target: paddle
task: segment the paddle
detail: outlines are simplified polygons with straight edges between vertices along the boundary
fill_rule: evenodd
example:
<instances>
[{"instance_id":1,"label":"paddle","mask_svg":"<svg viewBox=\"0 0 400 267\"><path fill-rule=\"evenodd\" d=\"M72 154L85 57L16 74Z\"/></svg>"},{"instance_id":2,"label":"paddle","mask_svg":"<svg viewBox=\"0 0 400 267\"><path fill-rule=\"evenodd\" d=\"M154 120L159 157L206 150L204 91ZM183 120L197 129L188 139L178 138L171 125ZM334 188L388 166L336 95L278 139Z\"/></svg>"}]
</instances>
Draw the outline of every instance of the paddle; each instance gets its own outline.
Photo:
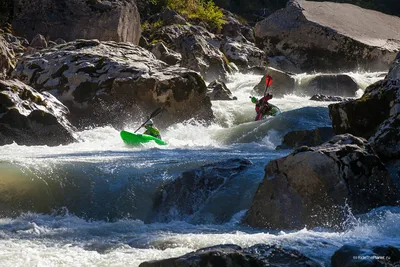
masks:
<instances>
[{"instance_id":1,"label":"paddle","mask_svg":"<svg viewBox=\"0 0 400 267\"><path fill-rule=\"evenodd\" d=\"M148 121L156 116L162 112L165 109L160 107L158 108L152 112L147 120L135 131L133 132L135 133L145 125Z\"/></svg>"},{"instance_id":2,"label":"paddle","mask_svg":"<svg viewBox=\"0 0 400 267\"><path fill-rule=\"evenodd\" d=\"M266 78L265 83L266 81L266 87L264 93L263 104L265 103L265 97L267 94L268 87L271 85L273 80L271 76L269 75L267 75ZM263 106L264 107L260 108L259 113L257 113L256 120L260 120L262 117L263 112L265 107Z\"/></svg>"}]
</instances>

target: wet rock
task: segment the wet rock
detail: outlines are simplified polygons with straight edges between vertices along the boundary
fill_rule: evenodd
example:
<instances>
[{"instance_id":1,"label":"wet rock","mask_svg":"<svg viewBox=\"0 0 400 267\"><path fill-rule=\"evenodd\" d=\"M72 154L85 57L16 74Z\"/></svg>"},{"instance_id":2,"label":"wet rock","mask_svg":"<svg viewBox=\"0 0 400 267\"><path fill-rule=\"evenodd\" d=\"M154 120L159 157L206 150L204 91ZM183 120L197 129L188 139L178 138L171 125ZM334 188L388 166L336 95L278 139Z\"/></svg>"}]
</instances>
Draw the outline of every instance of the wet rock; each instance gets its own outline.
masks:
<instances>
[{"instance_id":1,"label":"wet rock","mask_svg":"<svg viewBox=\"0 0 400 267\"><path fill-rule=\"evenodd\" d=\"M60 38L57 38L54 42L57 44L63 44L67 43L64 39Z\"/></svg>"},{"instance_id":2,"label":"wet rock","mask_svg":"<svg viewBox=\"0 0 400 267\"><path fill-rule=\"evenodd\" d=\"M359 88L357 84L352 77L344 74L322 74L315 77L304 87L303 92L307 95L321 94L331 96L355 97L356 93Z\"/></svg>"},{"instance_id":3,"label":"wet rock","mask_svg":"<svg viewBox=\"0 0 400 267\"><path fill-rule=\"evenodd\" d=\"M319 94L314 94L310 99L310 100L317 101L335 102L344 102L354 100L354 98L348 98L337 96L330 96Z\"/></svg>"},{"instance_id":4,"label":"wet rock","mask_svg":"<svg viewBox=\"0 0 400 267\"><path fill-rule=\"evenodd\" d=\"M69 41L80 39L93 39L131 42L138 45L140 35L140 17L134 0L100 1L102 0L82 1L68 0L62 1L40 0L16 0L13 24L13 29L16 34L31 39L37 34L41 34L52 40L59 38Z\"/></svg>"},{"instance_id":5,"label":"wet rock","mask_svg":"<svg viewBox=\"0 0 400 267\"><path fill-rule=\"evenodd\" d=\"M180 54L168 49L163 43L164 42L157 42L159 43L153 44L148 46L150 51L156 56L156 58L163 61L169 65L175 65L181 62L182 58Z\"/></svg>"},{"instance_id":6,"label":"wet rock","mask_svg":"<svg viewBox=\"0 0 400 267\"><path fill-rule=\"evenodd\" d=\"M200 26L180 25L171 25L160 28L151 34L153 40L163 40L169 48L182 55L181 66L200 72L206 80L225 79L230 70L228 66L228 61L222 52L219 50L220 44L215 35L209 32L204 28Z\"/></svg>"},{"instance_id":7,"label":"wet rock","mask_svg":"<svg viewBox=\"0 0 400 267\"><path fill-rule=\"evenodd\" d=\"M372 149L365 139L355 137L351 135L340 135L334 137L328 142L318 147L303 147L286 157L271 161L265 168L265 176L255 195L253 202L243 221L253 227L259 227L273 229L301 229L305 227L310 228L318 226L341 228L346 217L345 207L347 204L354 214L364 213L374 208L387 205L397 205L400 195L388 171L379 158Z\"/></svg>"},{"instance_id":8,"label":"wet rock","mask_svg":"<svg viewBox=\"0 0 400 267\"><path fill-rule=\"evenodd\" d=\"M177 266L186 267L198 267L203 266L218 267L222 266L229 267L250 266L255 267L274 266L278 267L289 266L303 266L316 267L321 265L300 253L299 251L289 248L284 248L274 245L267 245L261 244L243 249L240 246L227 244L228 245L220 245L201 249L177 258L172 258L163 260L146 262L140 264L139 267L154 267L158 266L171 267Z\"/></svg>"},{"instance_id":9,"label":"wet rock","mask_svg":"<svg viewBox=\"0 0 400 267\"><path fill-rule=\"evenodd\" d=\"M275 149L291 149L303 146L318 146L330 140L334 135L333 128L329 127L321 127L311 130L306 130L292 131L288 133L283 137L282 144Z\"/></svg>"},{"instance_id":10,"label":"wet rock","mask_svg":"<svg viewBox=\"0 0 400 267\"><path fill-rule=\"evenodd\" d=\"M400 262L400 252L398 248L391 246L383 246L368 248L351 245L345 245L338 249L331 258L331 263L332 267L343 267L358 266L362 267L379 266L386 266L390 267L399 266Z\"/></svg>"},{"instance_id":11,"label":"wet rock","mask_svg":"<svg viewBox=\"0 0 400 267\"><path fill-rule=\"evenodd\" d=\"M2 36L0 36L0 79L4 79L6 76L9 70L14 67L15 61L15 56L13 52L8 46L8 44Z\"/></svg>"},{"instance_id":12,"label":"wet rock","mask_svg":"<svg viewBox=\"0 0 400 267\"><path fill-rule=\"evenodd\" d=\"M163 106L168 111L157 117L156 121L162 117L162 121L155 122L159 125L168 125L172 122L181 121L193 118L208 120L213 118L210 101L206 94L206 86L204 81L196 72L186 69L168 65L161 61L157 60L153 54L143 48L128 43L102 42L95 40L79 40L44 50L20 59L12 75L42 91L49 91L53 94L70 109L70 121L76 125L85 126L94 124L101 125L109 124L120 126L127 120L131 120L132 116L136 117L143 117L142 112L149 113L158 107Z\"/></svg>"},{"instance_id":13,"label":"wet rock","mask_svg":"<svg viewBox=\"0 0 400 267\"><path fill-rule=\"evenodd\" d=\"M328 2L296 1L288 1L286 8L277 11L262 21L257 23L255 27L256 44L270 56L285 56L304 71L334 71L353 70L359 67L371 70L383 70L387 68L400 48L400 33L396 29L400 27L400 18L388 15L371 10L361 8L353 5Z\"/></svg>"},{"instance_id":14,"label":"wet rock","mask_svg":"<svg viewBox=\"0 0 400 267\"><path fill-rule=\"evenodd\" d=\"M396 128L396 117L400 112L400 56L399 54L393 63L386 78L368 87L361 98L348 102L329 105L329 111L333 127L336 134L349 133L366 138L370 138L377 133L380 137L386 130L389 123L394 123L393 128ZM380 134L376 132L382 127ZM374 139L375 141L378 137L377 135Z\"/></svg>"},{"instance_id":15,"label":"wet rock","mask_svg":"<svg viewBox=\"0 0 400 267\"><path fill-rule=\"evenodd\" d=\"M268 87L268 92L272 94L275 97L282 97L286 94L290 94L294 93L295 85L295 79L288 73L283 72L279 70L269 67L267 69L267 74L264 75L259 84L254 87L254 91L259 95L263 95L265 90L266 86L265 80L267 75L269 75L273 78L273 82L271 86Z\"/></svg>"},{"instance_id":16,"label":"wet rock","mask_svg":"<svg viewBox=\"0 0 400 267\"><path fill-rule=\"evenodd\" d=\"M69 110L50 94L46 92L42 94L38 92L34 89L17 80L6 80L0 82L0 145L8 144L15 142L21 145L45 145L54 146L62 144L67 144L75 141L73 134L73 128L66 118Z\"/></svg>"},{"instance_id":17,"label":"wet rock","mask_svg":"<svg viewBox=\"0 0 400 267\"><path fill-rule=\"evenodd\" d=\"M40 34L37 34L32 40L30 44L31 47L37 49L43 49L48 47L48 44L44 36Z\"/></svg>"},{"instance_id":18,"label":"wet rock","mask_svg":"<svg viewBox=\"0 0 400 267\"><path fill-rule=\"evenodd\" d=\"M217 80L209 84L207 88L208 91L207 94L210 98L212 100L237 100L237 97L233 96L231 91L229 90L224 82Z\"/></svg>"},{"instance_id":19,"label":"wet rock","mask_svg":"<svg viewBox=\"0 0 400 267\"><path fill-rule=\"evenodd\" d=\"M176 220L181 220L199 211L209 198L219 190L225 183L234 178L249 167L252 163L245 159L230 159L225 161L206 165L194 170L185 172L175 179L162 186L155 195L153 209L157 215L157 221Z\"/></svg>"},{"instance_id":20,"label":"wet rock","mask_svg":"<svg viewBox=\"0 0 400 267\"><path fill-rule=\"evenodd\" d=\"M384 159L400 159L400 134L399 136L400 128L400 114L395 115L397 116L392 116L388 119L384 121L381 125L378 126L378 130L376 132L369 140L369 141L376 152Z\"/></svg>"}]
</instances>

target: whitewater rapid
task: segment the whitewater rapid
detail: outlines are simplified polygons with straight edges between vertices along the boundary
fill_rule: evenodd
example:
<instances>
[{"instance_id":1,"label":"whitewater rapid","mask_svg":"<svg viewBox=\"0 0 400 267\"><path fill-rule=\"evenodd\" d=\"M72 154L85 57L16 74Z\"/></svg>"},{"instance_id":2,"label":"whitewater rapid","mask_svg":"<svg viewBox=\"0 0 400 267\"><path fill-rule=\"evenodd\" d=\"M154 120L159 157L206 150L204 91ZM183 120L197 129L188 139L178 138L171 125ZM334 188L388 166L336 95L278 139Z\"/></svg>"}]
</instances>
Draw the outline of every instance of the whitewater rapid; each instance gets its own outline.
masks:
<instances>
[{"instance_id":1,"label":"whitewater rapid","mask_svg":"<svg viewBox=\"0 0 400 267\"><path fill-rule=\"evenodd\" d=\"M264 175L264 167L269 161L290 154L290 150L274 150L285 133L294 130L331 126L327 106L332 102L315 102L304 96L290 95L270 101L281 109L282 115L254 123L254 106L249 100L253 88L261 79L261 75L235 74L226 85L239 100L235 101L213 101L213 111L216 117L215 123L206 126L200 122L192 121L171 125L161 131L164 140L168 141L168 146L162 147L151 143L139 148L125 146L119 136L119 129L108 127L91 128L76 133L79 142L59 147L6 145L0 147L0 266L137 266L144 261L176 257L200 248L221 244L235 244L245 247L260 243L284 245L295 248L324 265L329 265L330 256L344 244L400 246L400 209L385 206L360 217L350 217L343 232L336 232L321 228L296 231L270 231L249 228L238 223L251 203L253 195ZM197 212L177 221L173 214L166 221L157 221L152 210L152 197L160 183L171 181L184 172L208 164L231 158L246 158L253 163L251 167L210 197ZM380 79L381 73L350 73L363 91L368 84ZM125 125L125 130L134 131L142 122L142 117ZM296 77L296 82L300 84L314 75L303 74Z\"/></svg>"}]
</instances>

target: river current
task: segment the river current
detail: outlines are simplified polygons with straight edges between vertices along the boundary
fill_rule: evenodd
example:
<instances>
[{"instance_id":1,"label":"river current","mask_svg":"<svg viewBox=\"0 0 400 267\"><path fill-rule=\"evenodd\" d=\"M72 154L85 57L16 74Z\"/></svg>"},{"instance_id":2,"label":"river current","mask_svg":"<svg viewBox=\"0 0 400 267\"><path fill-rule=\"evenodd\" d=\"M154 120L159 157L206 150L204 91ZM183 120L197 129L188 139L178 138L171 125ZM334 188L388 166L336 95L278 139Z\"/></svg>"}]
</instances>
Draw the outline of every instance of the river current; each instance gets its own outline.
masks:
<instances>
[{"instance_id":1,"label":"river current","mask_svg":"<svg viewBox=\"0 0 400 267\"><path fill-rule=\"evenodd\" d=\"M239 223L251 203L254 194L264 175L264 167L269 161L290 154L291 150L275 150L283 135L289 131L331 126L327 105L333 102L320 102L308 100L309 96L289 95L269 101L281 108L282 114L254 123L254 105L248 100L253 88L261 79L261 75L237 74L231 77L227 85L238 99L237 101L212 101L216 121L207 127L202 122L192 121L172 125L160 131L168 146L161 147L151 143L137 149L124 145L119 136L119 129L108 127L91 128L76 133L79 142L59 147L6 145L0 148L0 266L138 266L140 262L179 256L204 247L222 244L235 244L245 247L260 243L277 244L294 248L324 265L329 265L331 255L344 244L392 245L400 246L400 208L382 207L362 216L349 216L344 232L335 232L325 228L272 231L250 228ZM152 208L154 194L160 185L178 177L182 172L195 169L206 164L236 158L245 158L253 163L248 169L216 191L194 214L183 216L168 213L165 220L159 221ZM350 73L360 87L359 94L368 85L381 78L382 73ZM133 131L143 122L142 117L125 126L127 131ZM296 77L299 86L313 76L303 74Z\"/></svg>"}]
</instances>

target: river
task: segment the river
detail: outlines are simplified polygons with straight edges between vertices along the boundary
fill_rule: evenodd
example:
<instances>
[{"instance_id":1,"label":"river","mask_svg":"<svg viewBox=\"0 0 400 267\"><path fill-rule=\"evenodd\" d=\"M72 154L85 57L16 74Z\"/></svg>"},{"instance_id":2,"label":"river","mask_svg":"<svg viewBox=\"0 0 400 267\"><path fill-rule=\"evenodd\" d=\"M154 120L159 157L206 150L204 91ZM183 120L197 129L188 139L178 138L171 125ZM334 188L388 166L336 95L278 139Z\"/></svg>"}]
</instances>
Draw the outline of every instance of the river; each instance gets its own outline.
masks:
<instances>
[{"instance_id":1,"label":"river","mask_svg":"<svg viewBox=\"0 0 400 267\"><path fill-rule=\"evenodd\" d=\"M281 108L282 114L254 123L254 105L248 100L252 89L261 79L261 75L237 74L231 77L227 85L237 97L238 101L213 101L213 109L216 119L211 125L196 121L175 124L161 130L163 138L169 145L161 147L151 143L137 149L124 145L119 136L119 130L109 127L90 128L75 134L79 142L59 147L6 145L0 147L0 266L137 266L144 261L180 256L197 249L218 244L235 244L245 247L260 243L284 245L295 248L324 265L329 265L331 255L344 244L392 245L400 246L400 208L382 207L362 216L350 216L344 232L335 232L325 228L271 231L244 226L239 223L251 203L254 194L264 175L264 167L269 161L289 154L291 150L275 150L283 135L289 131L331 126L327 107L329 102L310 101L308 96L290 95L269 101ZM245 158L253 163L248 169L216 191L194 214L186 215L166 214L160 222L152 208L152 199L159 185L174 179L185 171L194 169L203 165L233 158ZM360 86L360 95L367 85L379 79L383 73L350 73ZM129 131L134 131L142 122L142 117L124 127ZM298 86L314 75L297 75Z\"/></svg>"}]
</instances>

